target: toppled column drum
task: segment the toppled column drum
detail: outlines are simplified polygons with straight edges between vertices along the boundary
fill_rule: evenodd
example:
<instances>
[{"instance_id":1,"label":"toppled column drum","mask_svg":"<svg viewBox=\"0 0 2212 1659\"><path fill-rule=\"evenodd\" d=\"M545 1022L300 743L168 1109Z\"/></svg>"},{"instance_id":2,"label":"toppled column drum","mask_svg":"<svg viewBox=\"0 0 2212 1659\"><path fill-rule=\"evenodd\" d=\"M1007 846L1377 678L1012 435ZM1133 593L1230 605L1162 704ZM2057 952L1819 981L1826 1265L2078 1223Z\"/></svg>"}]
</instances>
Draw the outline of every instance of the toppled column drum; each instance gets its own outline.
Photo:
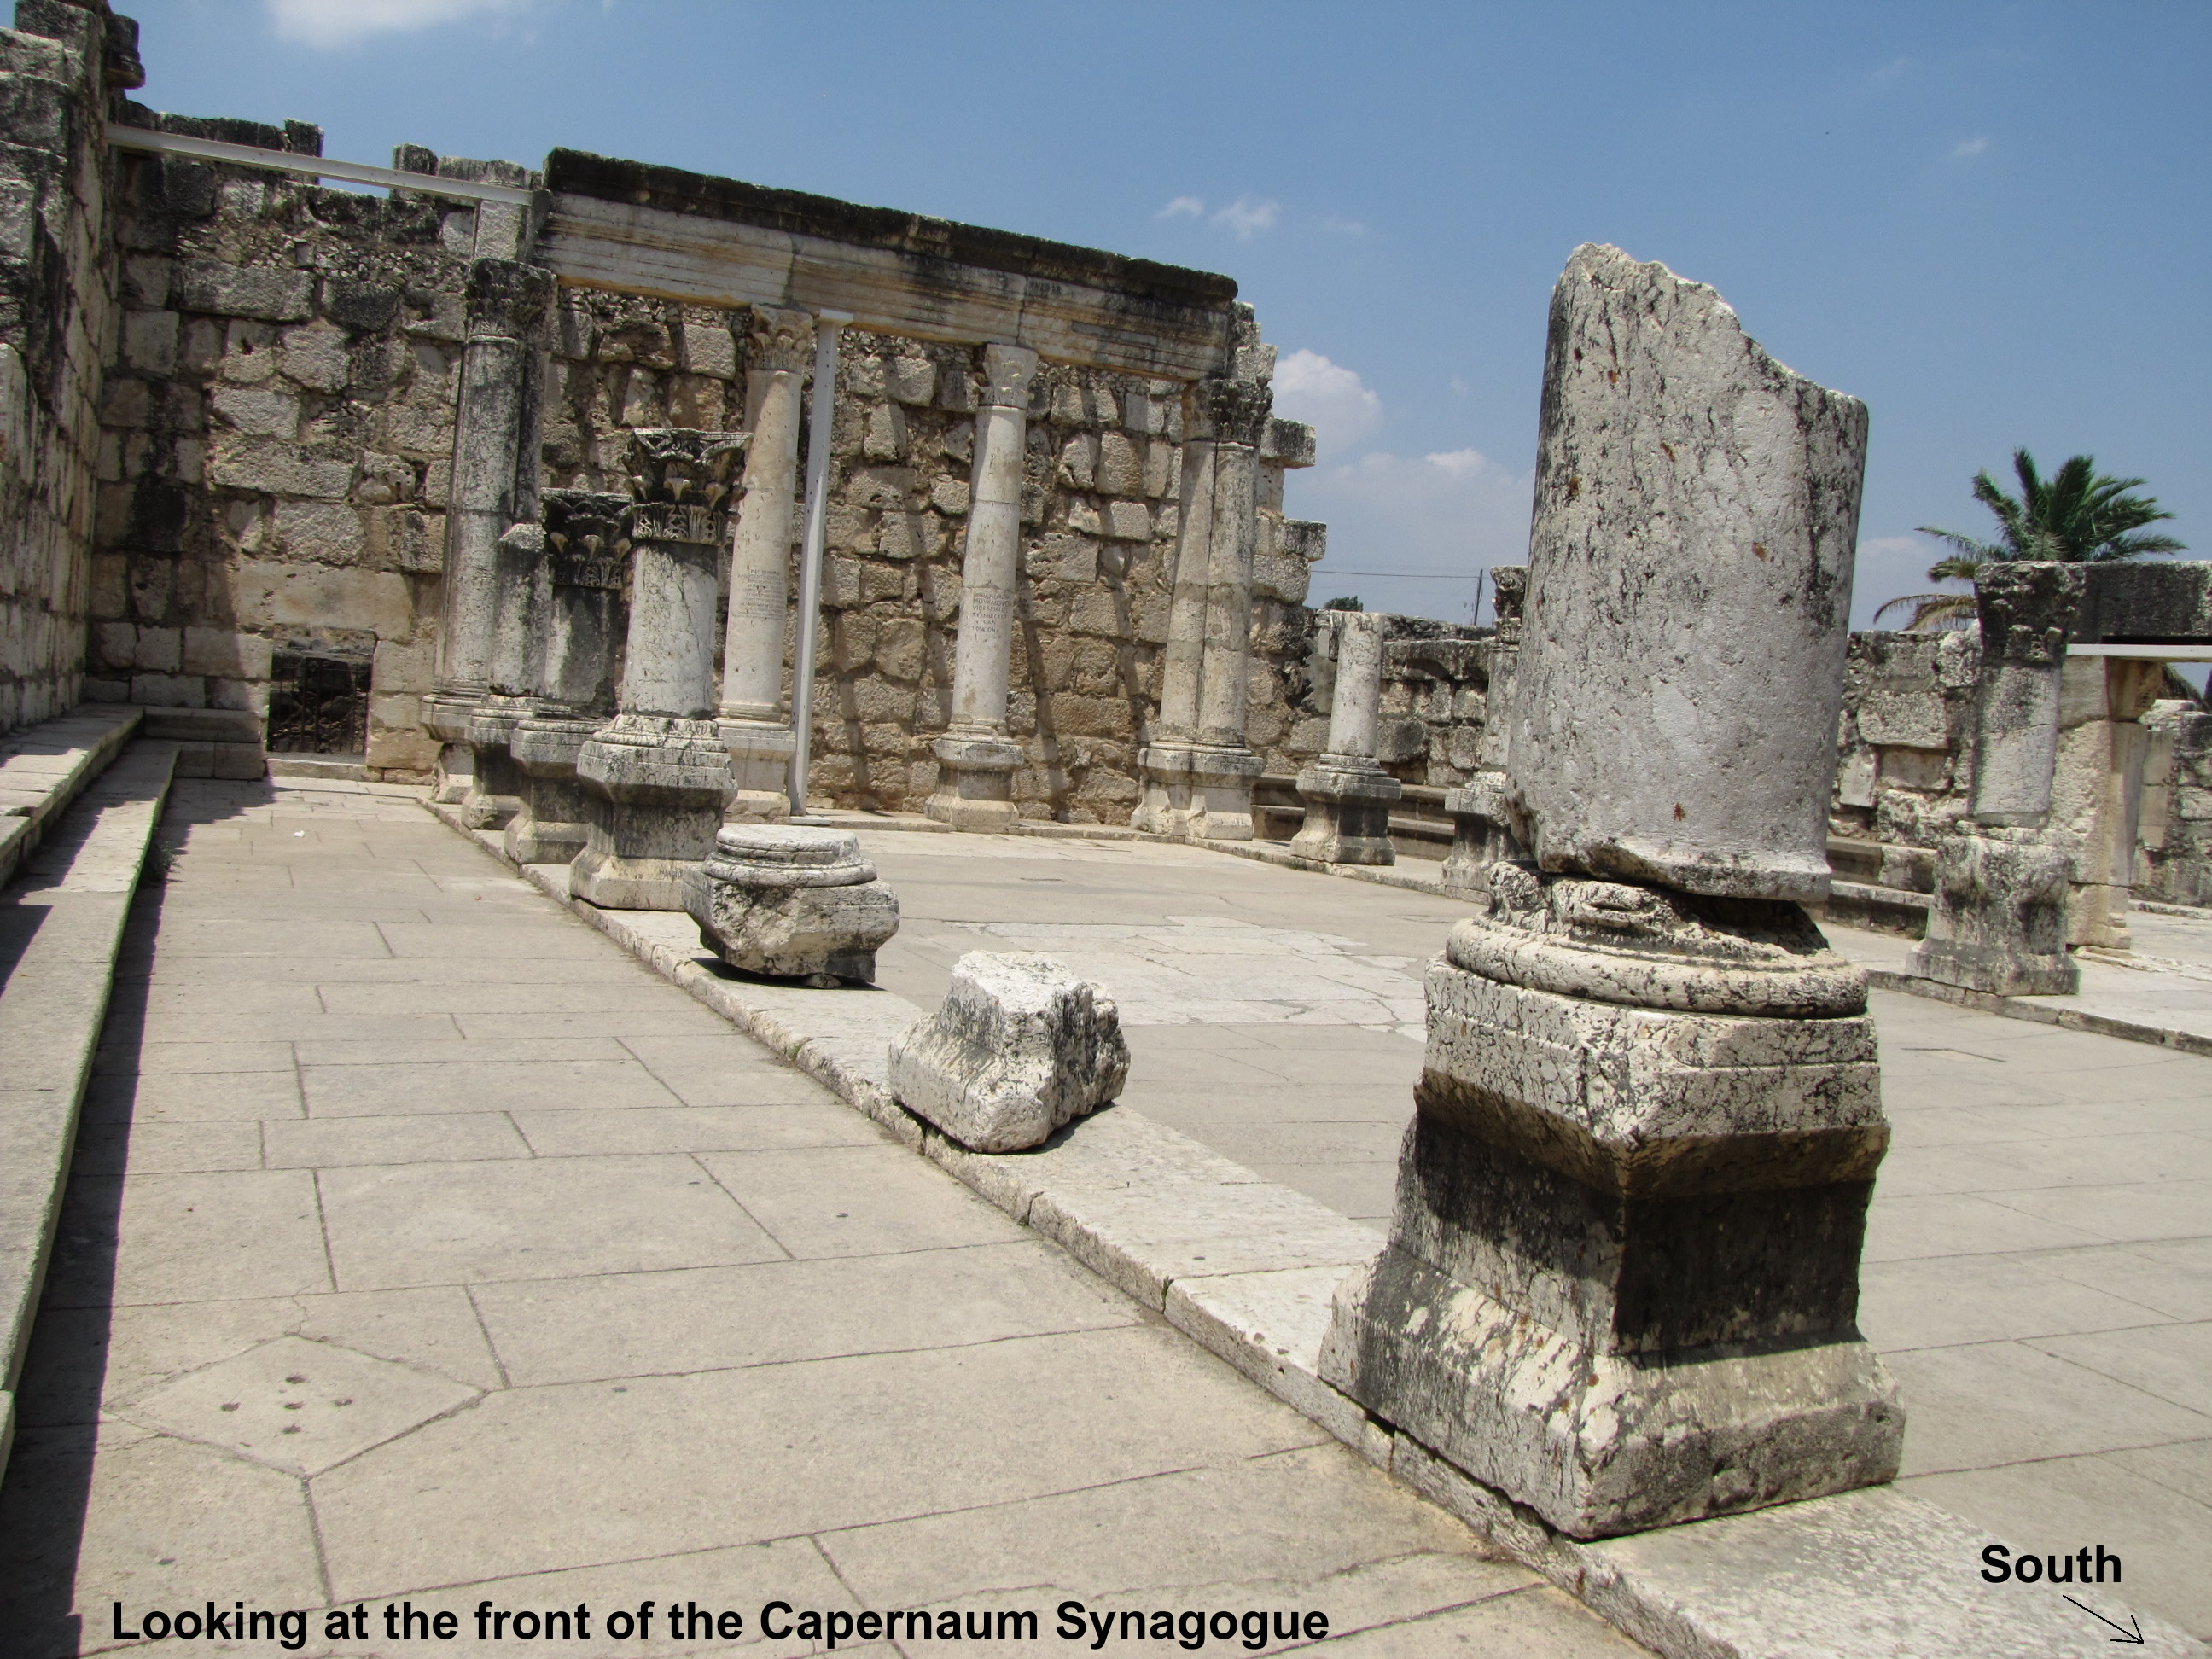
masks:
<instances>
[{"instance_id":1,"label":"toppled column drum","mask_svg":"<svg viewBox=\"0 0 2212 1659\"><path fill-rule=\"evenodd\" d=\"M896 896L861 854L856 837L848 831L802 825L733 823L719 830L712 855L684 873L684 908L700 926L702 940L731 966L763 976L805 979L825 987L841 981L872 982L877 950L896 933L900 915Z\"/></svg>"}]
</instances>

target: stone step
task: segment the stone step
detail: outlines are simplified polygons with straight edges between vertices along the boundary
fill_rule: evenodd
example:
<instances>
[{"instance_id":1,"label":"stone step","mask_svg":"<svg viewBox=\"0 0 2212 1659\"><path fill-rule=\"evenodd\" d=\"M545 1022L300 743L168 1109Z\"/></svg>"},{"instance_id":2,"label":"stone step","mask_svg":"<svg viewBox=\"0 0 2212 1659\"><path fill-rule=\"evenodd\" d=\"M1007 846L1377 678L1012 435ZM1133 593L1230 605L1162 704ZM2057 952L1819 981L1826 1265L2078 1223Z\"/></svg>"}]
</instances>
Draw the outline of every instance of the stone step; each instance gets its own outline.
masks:
<instances>
[{"instance_id":1,"label":"stone step","mask_svg":"<svg viewBox=\"0 0 2212 1659\"><path fill-rule=\"evenodd\" d=\"M87 1081L106 1012L124 924L173 775L178 745L141 739L106 768L56 822L21 870L22 880L0 897L0 1469L13 1437L15 1395L45 1276Z\"/></svg>"},{"instance_id":2,"label":"stone step","mask_svg":"<svg viewBox=\"0 0 2212 1659\"><path fill-rule=\"evenodd\" d=\"M24 858L37 846L51 823L109 763L140 725L143 711L127 706L86 704L67 714L15 732L0 739L0 885L11 879Z\"/></svg>"}]
</instances>

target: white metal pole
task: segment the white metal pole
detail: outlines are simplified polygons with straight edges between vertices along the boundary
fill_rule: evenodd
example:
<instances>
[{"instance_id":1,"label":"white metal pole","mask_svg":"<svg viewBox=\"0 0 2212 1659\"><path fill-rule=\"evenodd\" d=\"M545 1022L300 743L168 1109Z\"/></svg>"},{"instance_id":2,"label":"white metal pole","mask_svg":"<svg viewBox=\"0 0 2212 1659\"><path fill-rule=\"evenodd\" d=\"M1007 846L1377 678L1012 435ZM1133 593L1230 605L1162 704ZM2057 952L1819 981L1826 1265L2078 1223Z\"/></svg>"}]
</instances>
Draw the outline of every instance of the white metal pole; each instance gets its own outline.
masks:
<instances>
[{"instance_id":1,"label":"white metal pole","mask_svg":"<svg viewBox=\"0 0 2212 1659\"><path fill-rule=\"evenodd\" d=\"M817 338L809 434L807 499L794 651L792 714L794 738L787 788L793 816L805 815L811 754L811 719L826 521L826 500L842 328L854 319L849 313L823 310L817 314Z\"/></svg>"}]
</instances>

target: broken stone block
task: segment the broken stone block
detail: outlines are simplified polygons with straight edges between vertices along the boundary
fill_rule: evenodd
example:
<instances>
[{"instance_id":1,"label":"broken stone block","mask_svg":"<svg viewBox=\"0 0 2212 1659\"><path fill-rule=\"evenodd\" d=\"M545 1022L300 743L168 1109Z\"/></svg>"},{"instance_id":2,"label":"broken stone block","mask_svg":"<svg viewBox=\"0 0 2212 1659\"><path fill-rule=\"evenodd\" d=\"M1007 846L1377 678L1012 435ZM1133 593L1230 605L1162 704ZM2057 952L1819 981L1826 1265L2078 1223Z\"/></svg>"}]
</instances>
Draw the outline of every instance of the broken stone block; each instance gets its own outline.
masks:
<instances>
[{"instance_id":1,"label":"broken stone block","mask_svg":"<svg viewBox=\"0 0 2212 1659\"><path fill-rule=\"evenodd\" d=\"M1079 978L1058 962L1037 952L967 953L955 964L948 993L936 1014L918 1022L890 1045L889 1060L891 1091L905 1107L970 1150L1006 1153L1038 1146L1061 1126L1116 1097L1126 1082L1130 1058L1115 1003L1099 986Z\"/></svg>"},{"instance_id":2,"label":"broken stone block","mask_svg":"<svg viewBox=\"0 0 2212 1659\"><path fill-rule=\"evenodd\" d=\"M2072 994L2078 989L2080 971L2067 949L2069 859L2032 830L1988 826L1946 839L1936 850L1934 902L1926 938L1915 946L1908 960L1908 972L1941 982L1998 995Z\"/></svg>"},{"instance_id":3,"label":"broken stone block","mask_svg":"<svg viewBox=\"0 0 2212 1659\"><path fill-rule=\"evenodd\" d=\"M855 836L845 830L785 824L737 823L722 826L715 836L714 854L684 875L684 908L699 924L703 941L732 967L765 976L804 979L825 987L841 981L873 981L875 951L896 933L899 918L898 899L861 854Z\"/></svg>"}]
</instances>

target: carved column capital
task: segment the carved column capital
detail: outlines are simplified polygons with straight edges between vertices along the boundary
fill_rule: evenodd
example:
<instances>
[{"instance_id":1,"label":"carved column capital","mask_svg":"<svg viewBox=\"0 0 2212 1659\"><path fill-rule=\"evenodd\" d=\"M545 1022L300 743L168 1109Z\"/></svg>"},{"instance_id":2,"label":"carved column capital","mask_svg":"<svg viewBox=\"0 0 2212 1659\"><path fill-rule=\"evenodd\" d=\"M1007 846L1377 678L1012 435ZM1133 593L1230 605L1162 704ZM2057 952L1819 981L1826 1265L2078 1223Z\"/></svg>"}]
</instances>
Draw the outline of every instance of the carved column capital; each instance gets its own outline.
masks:
<instances>
[{"instance_id":1,"label":"carved column capital","mask_svg":"<svg viewBox=\"0 0 2212 1659\"><path fill-rule=\"evenodd\" d=\"M724 539L726 523L726 505L732 489L737 462L750 441L750 434L676 428L641 428L631 431L629 465L633 496L632 534L636 540L717 545Z\"/></svg>"},{"instance_id":2,"label":"carved column capital","mask_svg":"<svg viewBox=\"0 0 2212 1659\"><path fill-rule=\"evenodd\" d=\"M1036 352L1017 346L994 343L985 346L983 404L1026 410L1030 402L1031 385L1040 363Z\"/></svg>"},{"instance_id":3,"label":"carved column capital","mask_svg":"<svg viewBox=\"0 0 2212 1659\"><path fill-rule=\"evenodd\" d=\"M629 518L632 504L628 496L574 490L547 491L542 507L550 580L556 587L594 588L618 591L623 586L624 564L630 548Z\"/></svg>"},{"instance_id":4,"label":"carved column capital","mask_svg":"<svg viewBox=\"0 0 2212 1659\"><path fill-rule=\"evenodd\" d=\"M1521 641L1528 570L1526 565L1502 565L1489 568L1492 585L1497 644L1505 647L1517 647Z\"/></svg>"},{"instance_id":5,"label":"carved column capital","mask_svg":"<svg viewBox=\"0 0 2212 1659\"><path fill-rule=\"evenodd\" d=\"M468 268L465 296L469 337L531 339L544 330L556 283L552 273L545 268L515 260L487 258L473 260Z\"/></svg>"},{"instance_id":6,"label":"carved column capital","mask_svg":"<svg viewBox=\"0 0 2212 1659\"><path fill-rule=\"evenodd\" d=\"M755 307L751 312L745 335L748 367L752 369L789 373L803 371L810 362L814 346L814 325L811 315L805 311Z\"/></svg>"},{"instance_id":7,"label":"carved column capital","mask_svg":"<svg viewBox=\"0 0 2212 1659\"><path fill-rule=\"evenodd\" d=\"M1984 662L2047 666L2061 661L2086 586L2087 569L2083 565L2047 561L2025 561L1984 565L1976 579L1976 595Z\"/></svg>"}]
</instances>

